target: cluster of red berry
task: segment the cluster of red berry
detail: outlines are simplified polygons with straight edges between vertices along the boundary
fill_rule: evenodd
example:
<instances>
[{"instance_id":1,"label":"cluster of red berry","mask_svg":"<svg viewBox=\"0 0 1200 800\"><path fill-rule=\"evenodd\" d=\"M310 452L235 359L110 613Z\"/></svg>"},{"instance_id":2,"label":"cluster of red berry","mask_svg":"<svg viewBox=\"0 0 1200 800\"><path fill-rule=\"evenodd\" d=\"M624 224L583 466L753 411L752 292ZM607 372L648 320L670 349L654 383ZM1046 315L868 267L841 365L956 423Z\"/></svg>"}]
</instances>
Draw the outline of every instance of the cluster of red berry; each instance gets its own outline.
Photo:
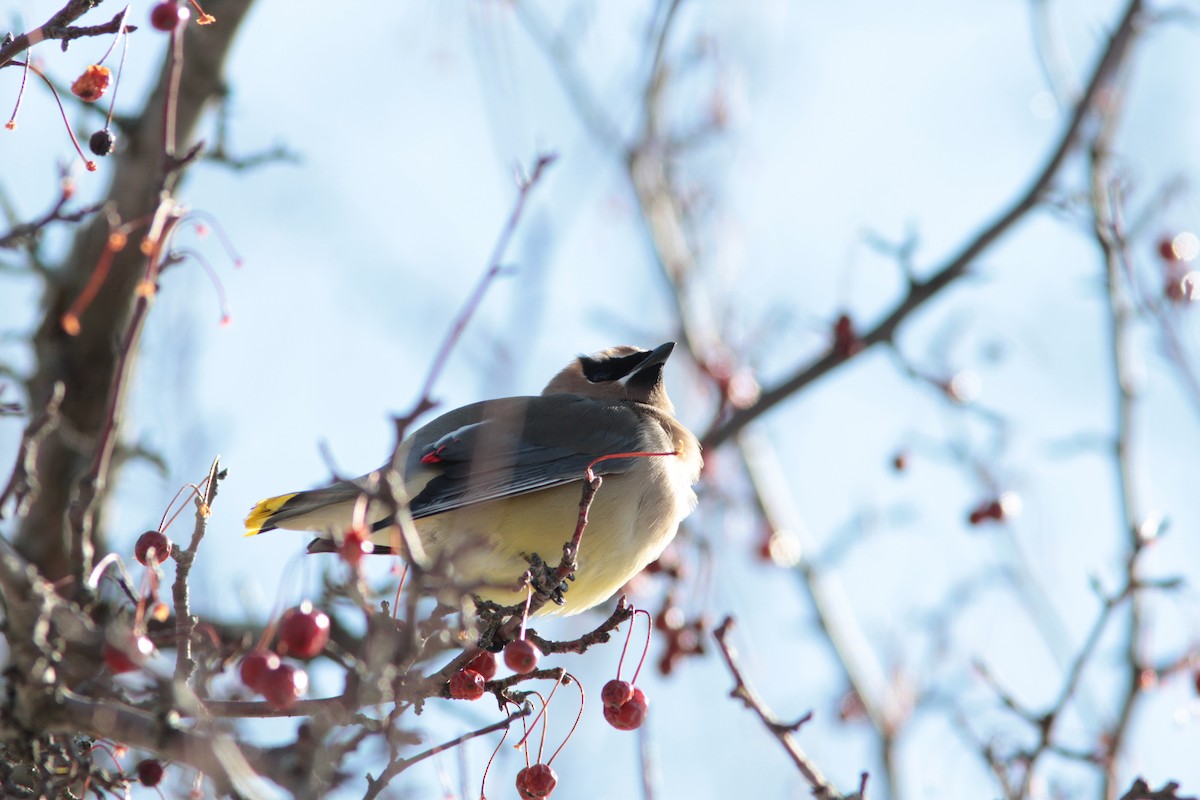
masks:
<instances>
[{"instance_id":1,"label":"cluster of red berry","mask_svg":"<svg viewBox=\"0 0 1200 800\"><path fill-rule=\"evenodd\" d=\"M284 658L307 660L322 654L330 639L330 617L307 601L285 612L255 648L241 658L238 674L243 685L262 695L273 708L283 710L291 707L308 692L308 675L302 667L286 662ZM633 630L631 625L617 670L617 676L601 688L602 717L616 730L629 731L642 727L650 705L646 693L635 684L649 645L649 630L642 656L631 680L621 680L621 669ZM447 693L452 699L477 700L485 694L487 682L495 677L498 667L497 655L481 649L448 680ZM144 666L155 650L149 638L140 632L125 642L105 644L105 662L113 674L132 671ZM516 776L516 787L521 798L540 799L551 797L559 778L551 766L553 755L542 764L540 750L535 764L528 764ZM535 672L543 654L538 646L526 636L523 624L518 638L505 645L502 656L507 667L521 676ZM174 545L163 531L145 531L135 545L135 558L157 575L155 568L173 554ZM665 609L658 622L670 635L669 653L681 649L693 652L693 646L682 644L695 625L683 624ZM361 555L371 551L368 536L352 531L340 548L343 559L356 568ZM164 765L156 759L145 759L134 769L138 780L145 786L155 786L163 779ZM638 611L648 621L652 621L648 612ZM274 637L274 648L265 645ZM667 656L673 661L679 654Z\"/></svg>"},{"instance_id":2,"label":"cluster of red berry","mask_svg":"<svg viewBox=\"0 0 1200 800\"><path fill-rule=\"evenodd\" d=\"M1200 300L1200 273L1190 267L1190 263L1200 254L1200 238L1190 231L1184 231L1172 237L1163 237L1158 244L1157 251L1164 265L1165 277L1164 296L1173 304L1183 305Z\"/></svg>"},{"instance_id":3,"label":"cluster of red berry","mask_svg":"<svg viewBox=\"0 0 1200 800\"><path fill-rule=\"evenodd\" d=\"M287 709L307 692L308 674L301 668L282 661L280 655L306 660L318 656L328 643L330 632L330 618L306 600L300 606L290 609L283 614L277 626L278 637L275 652L260 646L242 659L239 672L243 685L260 694L276 709ZM116 675L143 667L155 650L148 636L136 632L124 642L106 641L103 658L110 671ZM135 555L140 563L150 566L158 565L172 552L172 542L160 531L147 531L139 539L135 548Z\"/></svg>"},{"instance_id":4,"label":"cluster of red berry","mask_svg":"<svg viewBox=\"0 0 1200 800\"><path fill-rule=\"evenodd\" d=\"M646 719L649 703L646 693L635 684L649 646L649 630L641 658L631 681L621 680L621 671L633 631L631 624L618 666L616 677L605 684L601 691L602 714L604 719L617 730L628 731L640 728ZM448 695L454 699L476 700L486 692L485 684L495 676L497 669L497 656L491 652L479 650L448 681ZM566 742L562 744L545 762L540 747L536 755L536 763L530 764L530 752L526 750L526 766L518 772L515 784L520 797L526 800L543 800L550 797L558 783L558 777L551 764ZM528 675L535 670L542 654L537 645L527 639L523 624L519 638L508 643L503 650L505 664L517 674ZM554 690L543 701L543 709L526 730L525 738L516 746L521 747L544 714L554 696ZM572 675L555 672L555 692L559 686L579 682ZM650 615L644 611L635 611L634 616L645 616L649 629L653 627ZM576 725L584 711L581 692L581 703Z\"/></svg>"},{"instance_id":5,"label":"cluster of red berry","mask_svg":"<svg viewBox=\"0 0 1200 800\"><path fill-rule=\"evenodd\" d=\"M601 696L603 717L610 725L618 730L627 731L638 729L642 726L648 712L648 700L643 690L630 682L616 678L607 682L602 689ZM558 777L551 765L553 756L546 762L540 762L540 754L538 763L528 765L518 772L515 783L519 796L525 800L543 800L550 797L557 786Z\"/></svg>"},{"instance_id":6,"label":"cluster of red berry","mask_svg":"<svg viewBox=\"0 0 1200 800\"><path fill-rule=\"evenodd\" d=\"M495 676L497 669L497 662L494 654L487 651L480 651L471 661L452 676L448 684L449 696L455 699L470 700L480 699L485 692L485 684ZM532 642L523 637L508 643L503 650L506 665L517 674L527 674L536 669L542 654L539 648Z\"/></svg>"},{"instance_id":7,"label":"cluster of red berry","mask_svg":"<svg viewBox=\"0 0 1200 800\"><path fill-rule=\"evenodd\" d=\"M239 669L239 677L246 687L262 695L272 707L281 710L289 708L307 693L309 680L305 669L282 660L281 655L306 660L314 658L324 650L330 635L330 619L326 613L314 607L311 602L305 601L285 612L280 619L277 628L278 639L274 651L260 645L243 657Z\"/></svg>"}]
</instances>

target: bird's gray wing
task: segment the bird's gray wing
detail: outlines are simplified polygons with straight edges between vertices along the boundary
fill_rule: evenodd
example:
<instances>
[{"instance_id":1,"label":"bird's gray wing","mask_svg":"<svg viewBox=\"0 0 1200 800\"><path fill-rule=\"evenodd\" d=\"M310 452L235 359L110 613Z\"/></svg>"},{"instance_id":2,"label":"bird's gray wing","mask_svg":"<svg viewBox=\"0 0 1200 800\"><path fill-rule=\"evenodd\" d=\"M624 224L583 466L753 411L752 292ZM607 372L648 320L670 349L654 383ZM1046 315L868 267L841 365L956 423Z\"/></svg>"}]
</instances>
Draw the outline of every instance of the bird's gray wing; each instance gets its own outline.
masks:
<instances>
[{"instance_id":1,"label":"bird's gray wing","mask_svg":"<svg viewBox=\"0 0 1200 800\"><path fill-rule=\"evenodd\" d=\"M583 480L588 466L598 457L647 449L662 451L671 449L670 440L655 418L626 402L598 400L568 393L547 396L507 398L472 404L444 414L415 432L407 446L405 476L411 495L410 510L414 518L427 517L467 506ZM361 496L366 477L264 500L255 507L246 523L252 534L279 528L298 528L319 531L346 525L350 506ZM614 475L630 470L637 463L635 458L603 460L592 469L596 475ZM392 524L391 516L373 521L375 531Z\"/></svg>"},{"instance_id":2,"label":"bird's gray wing","mask_svg":"<svg viewBox=\"0 0 1200 800\"><path fill-rule=\"evenodd\" d=\"M584 480L587 467L600 456L640 451L647 445L648 432L662 430L653 418L644 418L632 404L592 399L577 395L560 394L480 402L448 413L419 431L408 454L408 473L428 475L428 480L411 501L411 512L416 519L471 505ZM635 466L636 458L602 460L592 470L597 475L621 474Z\"/></svg>"}]
</instances>

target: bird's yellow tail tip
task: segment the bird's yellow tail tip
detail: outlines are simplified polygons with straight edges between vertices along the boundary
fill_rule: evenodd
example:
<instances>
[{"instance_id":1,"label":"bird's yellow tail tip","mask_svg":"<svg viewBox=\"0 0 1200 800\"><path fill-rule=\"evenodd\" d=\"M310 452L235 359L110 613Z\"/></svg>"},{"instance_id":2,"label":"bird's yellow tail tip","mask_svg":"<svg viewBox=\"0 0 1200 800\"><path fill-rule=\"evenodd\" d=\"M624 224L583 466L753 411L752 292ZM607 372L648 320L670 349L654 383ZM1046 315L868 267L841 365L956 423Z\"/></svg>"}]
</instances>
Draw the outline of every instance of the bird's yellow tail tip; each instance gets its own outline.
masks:
<instances>
[{"instance_id":1,"label":"bird's yellow tail tip","mask_svg":"<svg viewBox=\"0 0 1200 800\"><path fill-rule=\"evenodd\" d=\"M245 529L245 536L253 536L270 529L268 525L269 519L290 499L295 496L295 493L268 498L258 502L244 521Z\"/></svg>"}]
</instances>

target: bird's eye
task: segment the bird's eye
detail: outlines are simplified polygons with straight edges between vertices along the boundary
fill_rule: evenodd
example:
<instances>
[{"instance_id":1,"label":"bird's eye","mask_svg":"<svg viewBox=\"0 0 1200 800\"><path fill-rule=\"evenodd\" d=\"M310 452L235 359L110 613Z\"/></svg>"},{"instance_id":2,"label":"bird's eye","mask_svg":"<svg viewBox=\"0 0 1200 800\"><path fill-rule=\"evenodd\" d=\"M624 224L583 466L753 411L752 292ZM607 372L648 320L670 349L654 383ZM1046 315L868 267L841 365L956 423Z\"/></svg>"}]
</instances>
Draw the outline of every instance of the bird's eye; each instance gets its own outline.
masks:
<instances>
[{"instance_id":1,"label":"bird's eye","mask_svg":"<svg viewBox=\"0 0 1200 800\"><path fill-rule=\"evenodd\" d=\"M626 356L602 358L596 358L588 356L579 356L584 376L592 383L609 382L619 380L626 376L645 360L648 351L637 351Z\"/></svg>"}]
</instances>

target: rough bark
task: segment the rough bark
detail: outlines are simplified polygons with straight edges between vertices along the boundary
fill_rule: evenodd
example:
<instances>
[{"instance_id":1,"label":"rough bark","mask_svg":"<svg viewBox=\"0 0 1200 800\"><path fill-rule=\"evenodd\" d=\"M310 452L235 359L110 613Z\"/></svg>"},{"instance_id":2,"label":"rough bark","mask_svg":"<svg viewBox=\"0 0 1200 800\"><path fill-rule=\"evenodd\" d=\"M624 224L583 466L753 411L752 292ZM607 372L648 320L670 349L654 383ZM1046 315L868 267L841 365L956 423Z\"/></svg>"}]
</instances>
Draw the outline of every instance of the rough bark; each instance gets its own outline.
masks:
<instances>
[{"instance_id":1,"label":"rough bark","mask_svg":"<svg viewBox=\"0 0 1200 800\"><path fill-rule=\"evenodd\" d=\"M37 367L27 383L30 408L40 408L48 401L56 383L62 382L65 392L57 424L41 444L33 475L38 489L20 526L16 548L52 582L72 574L72 532L66 516L79 482L91 467L99 435L105 424L118 364L118 349L126 331L145 264L136 236L115 256L107 280L80 320L79 335L69 336L60 324L61 317L89 280L109 237L109 220L101 214L79 231L67 259L46 285L43 320L33 340ZM150 216L160 202L161 191L174 192L184 171L168 172L164 153L163 110L168 91L167 58L157 83L142 112L121 135L122 144L113 162L102 166L114 176L107 195L109 207L122 222ZM237 0L215 0L204 5L218 22L205 26L189 24L184 35L184 63L176 104L177 152L186 153L205 107L224 93L222 68L239 26L251 4ZM131 46L151 46L158 31L143 25ZM101 474L97 485L100 510L112 475ZM93 526L96 550L103 551L103 524Z\"/></svg>"}]
</instances>

